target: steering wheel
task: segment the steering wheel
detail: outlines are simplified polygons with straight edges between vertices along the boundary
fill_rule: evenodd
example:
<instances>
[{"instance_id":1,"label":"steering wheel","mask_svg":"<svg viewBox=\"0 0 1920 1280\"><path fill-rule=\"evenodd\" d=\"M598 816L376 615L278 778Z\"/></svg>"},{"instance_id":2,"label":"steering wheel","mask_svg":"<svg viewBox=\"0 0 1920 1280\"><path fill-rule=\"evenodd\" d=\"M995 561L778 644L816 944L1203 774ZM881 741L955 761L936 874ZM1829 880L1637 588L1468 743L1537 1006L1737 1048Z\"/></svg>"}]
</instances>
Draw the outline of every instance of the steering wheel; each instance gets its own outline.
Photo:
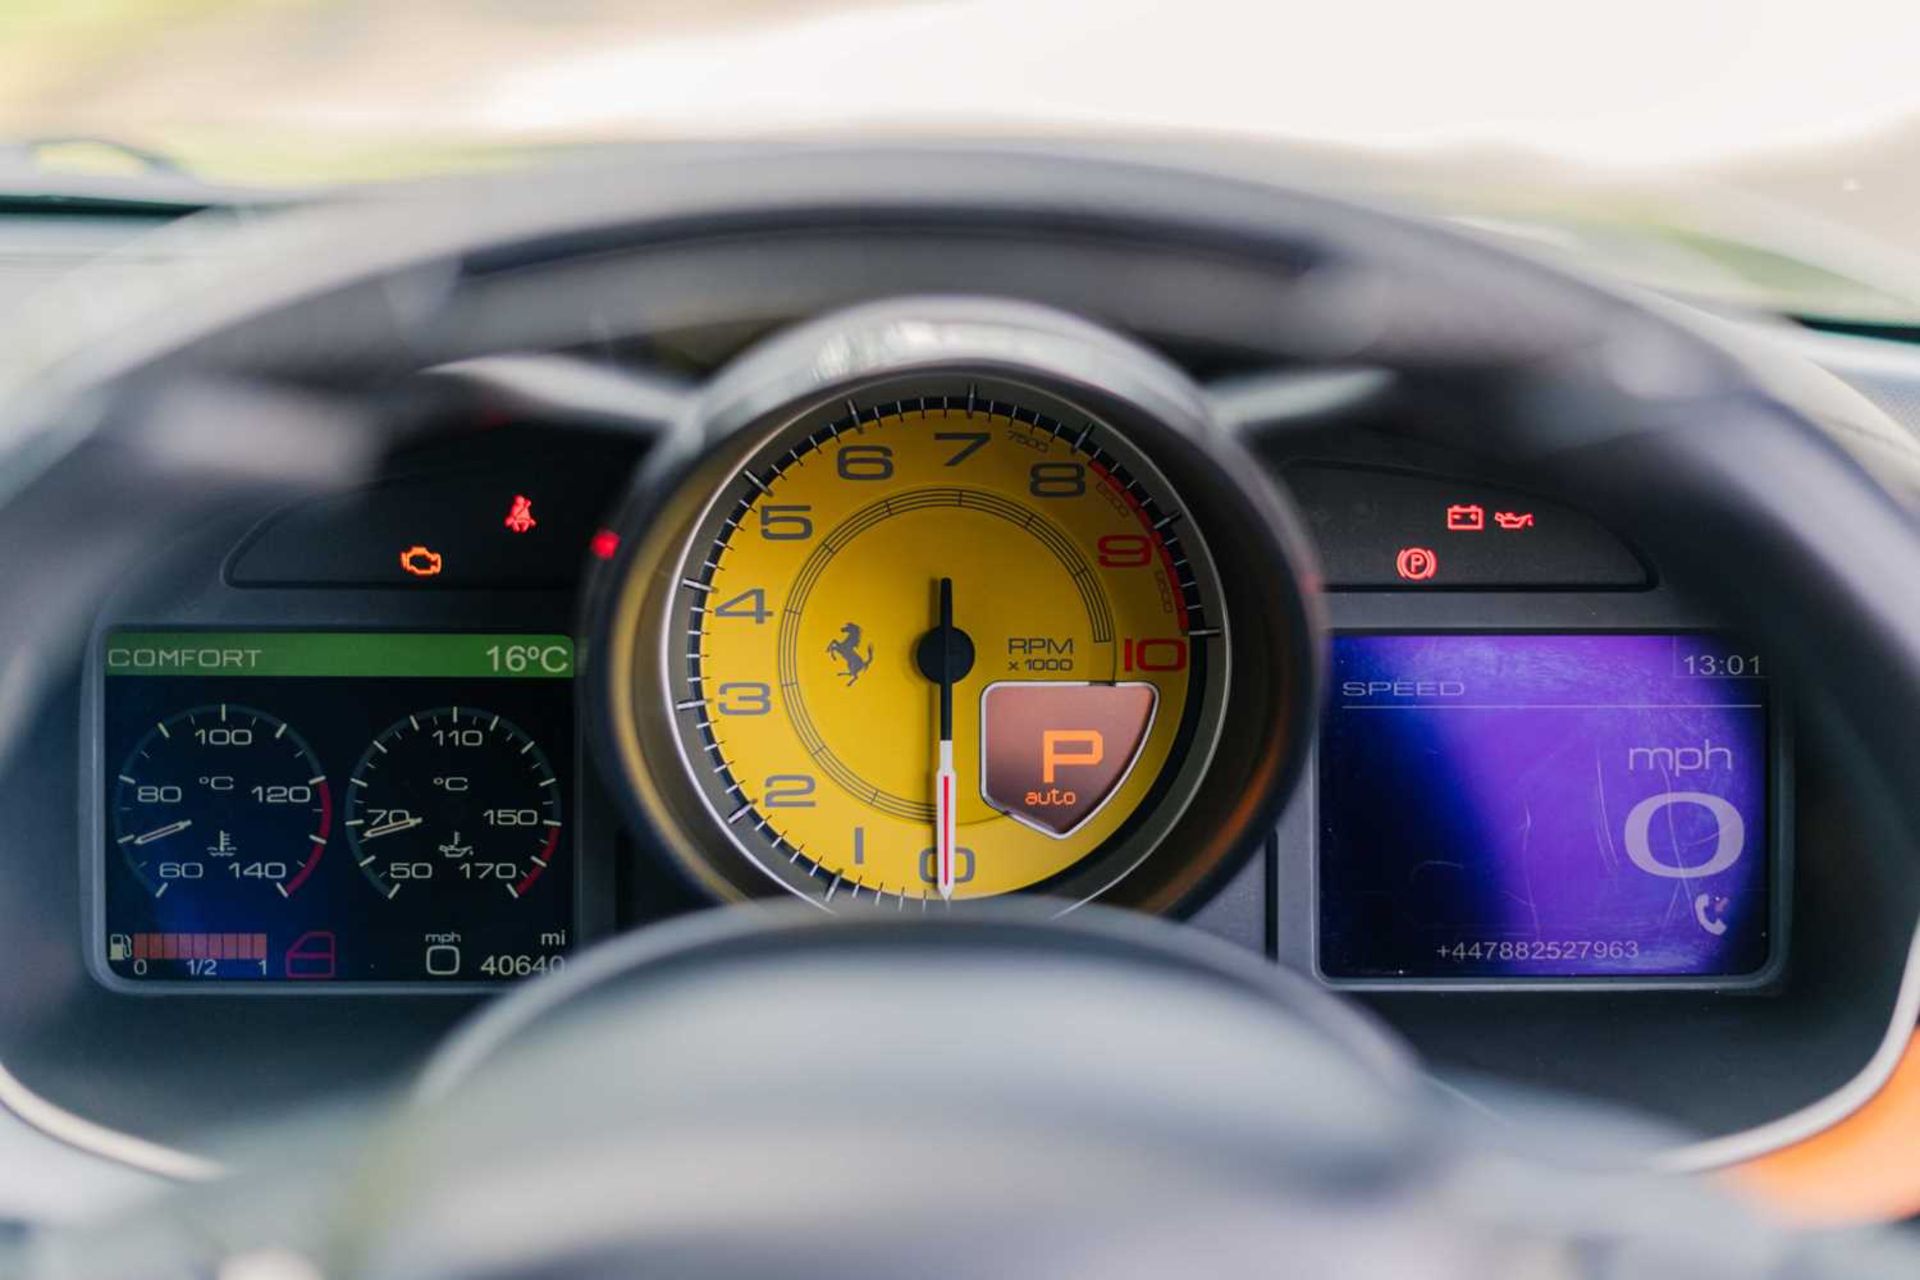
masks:
<instances>
[{"instance_id":1,"label":"steering wheel","mask_svg":"<svg viewBox=\"0 0 1920 1280\"><path fill-rule=\"evenodd\" d=\"M1920 592L1896 590L1920 555L1907 462L1843 447L1811 393L1783 390L1708 322L1431 221L1218 175L1039 151L826 149L755 152L429 187L299 216L134 298L82 278L14 352L0 481L0 578L23 607L0 614L0 752L12 751L101 593L134 555L214 512L353 483L412 423L391 397L410 375L516 351L563 349L590 336L724 325L749 330L870 300L940 294L1014 300L1235 356L1272 372L1200 389L1205 426L1228 448L1339 414L1349 392L1468 396L1485 444L1522 459L1561 490L1621 514L1636 539L1790 667L1891 830L1920 831L1920 760L1909 748L1920 691ZM412 1095L366 1125L339 1131L252 1185L200 1190L66 1251L72 1274L104 1273L167 1223L192 1222L196 1250L326 1275L897 1274L1287 1270L1342 1275L1489 1275L1540 1267L1640 1274L1819 1274L1913 1267L1898 1242L1813 1243L1766 1227L1698 1185L1548 1164L1527 1134L1585 1143L1615 1123L1570 1105L1496 1140L1434 1094L1386 1030L1321 987L1151 920L1087 909L1066 919L1014 903L946 920L844 919L752 908L632 934L497 1003L449 1042ZM610 430L647 432L672 450L701 391L662 375L611 375L564 393ZM526 397L562 395L535 359L508 376ZM1321 370L1359 368L1392 376L1329 381Z\"/></svg>"}]
</instances>

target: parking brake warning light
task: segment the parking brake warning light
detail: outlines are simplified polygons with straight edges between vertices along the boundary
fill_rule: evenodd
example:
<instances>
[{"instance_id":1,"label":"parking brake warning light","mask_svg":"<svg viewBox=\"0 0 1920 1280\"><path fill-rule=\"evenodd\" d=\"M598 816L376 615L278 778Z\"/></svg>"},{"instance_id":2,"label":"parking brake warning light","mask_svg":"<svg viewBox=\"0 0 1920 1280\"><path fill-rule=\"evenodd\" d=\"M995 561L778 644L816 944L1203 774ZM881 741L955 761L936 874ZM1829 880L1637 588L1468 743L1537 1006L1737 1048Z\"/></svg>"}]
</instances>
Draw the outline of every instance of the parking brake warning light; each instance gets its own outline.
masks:
<instances>
[{"instance_id":1,"label":"parking brake warning light","mask_svg":"<svg viewBox=\"0 0 1920 1280\"><path fill-rule=\"evenodd\" d=\"M1409 546L1400 549L1395 558L1395 571L1401 579L1409 581L1424 581L1433 578L1437 571L1437 556L1433 550L1425 547Z\"/></svg>"}]
</instances>

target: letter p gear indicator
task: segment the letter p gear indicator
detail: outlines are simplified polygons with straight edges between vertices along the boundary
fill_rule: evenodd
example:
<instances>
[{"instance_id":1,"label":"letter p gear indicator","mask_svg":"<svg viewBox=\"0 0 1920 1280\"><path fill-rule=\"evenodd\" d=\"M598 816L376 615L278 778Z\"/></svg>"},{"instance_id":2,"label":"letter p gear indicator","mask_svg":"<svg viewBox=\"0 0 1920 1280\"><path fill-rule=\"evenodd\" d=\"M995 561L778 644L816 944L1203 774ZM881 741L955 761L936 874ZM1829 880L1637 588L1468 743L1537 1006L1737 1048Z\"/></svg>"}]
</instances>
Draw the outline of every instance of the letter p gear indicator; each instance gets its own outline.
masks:
<instances>
[{"instance_id":1,"label":"letter p gear indicator","mask_svg":"<svg viewBox=\"0 0 1920 1280\"><path fill-rule=\"evenodd\" d=\"M1082 827L1119 788L1130 773L1149 732L1159 693L1150 683L1086 684L1072 682L1010 681L990 685L981 696L982 796L991 807L1049 836L1062 839Z\"/></svg>"},{"instance_id":2,"label":"letter p gear indicator","mask_svg":"<svg viewBox=\"0 0 1920 1280\"><path fill-rule=\"evenodd\" d=\"M1057 780L1057 771L1064 766L1096 766L1104 759L1104 736L1100 731L1091 729L1049 729L1042 732L1042 781L1051 784Z\"/></svg>"}]
</instances>

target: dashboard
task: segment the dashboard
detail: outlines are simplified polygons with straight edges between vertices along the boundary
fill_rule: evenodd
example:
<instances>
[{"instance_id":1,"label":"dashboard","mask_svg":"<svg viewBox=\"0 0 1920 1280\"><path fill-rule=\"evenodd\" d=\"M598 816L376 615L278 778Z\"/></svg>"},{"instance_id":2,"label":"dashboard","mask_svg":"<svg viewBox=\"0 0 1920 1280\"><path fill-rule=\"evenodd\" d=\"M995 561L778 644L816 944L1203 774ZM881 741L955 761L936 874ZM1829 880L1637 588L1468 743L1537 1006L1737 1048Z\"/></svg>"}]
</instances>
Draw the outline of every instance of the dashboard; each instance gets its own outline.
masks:
<instances>
[{"instance_id":1,"label":"dashboard","mask_svg":"<svg viewBox=\"0 0 1920 1280\"><path fill-rule=\"evenodd\" d=\"M1478 1102L1517 1082L1627 1105L1699 1137L1675 1159L1696 1168L1766 1147L1769 1128L1848 1089L1879 1055L1903 989L1912 893L1868 854L1889 833L1854 791L1846 742L1803 697L1804 673L1749 640L1628 535L1632 512L1592 508L1477 436L1473 407L1355 380L1336 417L1214 448L1181 381L1233 382L1237 354L1134 327L1020 318L1021 342L902 352L862 339L901 317L858 310L706 325L413 373L384 388L378 411L406 424L405 442L351 490L222 512L129 557L74 648L64 683L0 782L0 819L32 850L0 897L0 923L32 979L0 994L0 1061L26 1091L87 1122L186 1150L315 1104L398 1089L449 1030L518 983L568 969L599 944L726 902L801 902L824 914L962 913L1016 894L1067 912L1092 902L1170 917L1363 1003L1406 1037L1453 1092ZM707 383L695 430L638 431L566 390L665 367ZM1406 427L1450 416L1452 437Z\"/></svg>"},{"instance_id":2,"label":"dashboard","mask_svg":"<svg viewBox=\"0 0 1920 1280\"><path fill-rule=\"evenodd\" d=\"M1413 448L1380 429L1293 440L1261 461L1300 501L1299 542L1249 543L1230 523L1232 483L1209 471L1166 474L1164 438L1116 429L1117 411L972 373L751 420L716 469L661 473L647 446L552 417L502 421L483 378L446 408L437 429L370 485L207 530L143 563L99 613L68 722L81 745L74 866L87 985L10 1067L73 1109L173 1140L239 1105L254 1113L388 1078L490 991L564 966L585 946L720 901L798 897L827 912L954 911L1007 892L1126 902L1165 912L1375 1004L1466 1081L1485 1069L1644 1103L1656 1091L1675 1120L1730 1129L1766 1118L1817 1064L1838 1079L1872 1016L1810 1045L1799 1032L1809 982L1857 980L1819 877L1795 873L1796 776L1788 683L1601 521L1472 451ZM1279 720L1288 632L1244 586L1295 573L1301 544L1321 564L1331 657L1323 691ZM1779 1072L1776 1096L1634 1080L1648 1051L1712 1063L1759 1040ZM1255 744L1301 733L1303 775L1264 774L1271 815L1209 844L1263 764ZM189 1040L137 1074L74 1071L73 1045L117 1055L159 1033ZM215 1100L183 1082L233 1052L270 1066ZM594 652L643 652L635 666L610 671ZM647 627L653 646L607 632Z\"/></svg>"},{"instance_id":3,"label":"dashboard","mask_svg":"<svg viewBox=\"0 0 1920 1280\"><path fill-rule=\"evenodd\" d=\"M1245 741L1268 732L1278 709L1234 698L1233 608L1209 544L1208 506L1184 498L1127 436L1063 402L951 375L907 398L893 385L785 420L698 510L664 568L619 566L622 517L607 494L581 499L564 468L437 469L269 517L202 570L213 592L188 606L131 605L103 618L91 645L82 714L91 798L81 860L92 973L116 992L462 993L561 967L574 947L627 922L608 907L617 860L608 805L588 783L588 721L575 662L596 636L507 628L566 620L565 580L594 564L625 575L627 626L658 601L660 648L615 635L603 646L646 656L614 679L634 718L607 733L663 839L652 871L710 900L790 894L830 911L952 909L1010 892L1201 910L1207 880L1245 840L1179 840L1195 854L1144 867L1181 824L1223 825L1200 791L1237 711ZM1764 656L1712 631L1682 627L1439 628L1337 629L1317 720L1311 829L1287 857L1309 928L1289 945L1331 985L1384 989L1609 985L1763 989L1788 963L1786 739ZM1611 602L1655 587L1642 560L1590 518L1521 492L1321 459L1290 467L1336 591L1396 608L1410 627L1430 594L1471 590L1525 609L1530 592L1584 588L1602 621L1631 620ZM485 591L471 630L453 628L452 591ZM360 618L350 629L317 625L343 605ZM258 622L263 591L279 625Z\"/></svg>"}]
</instances>

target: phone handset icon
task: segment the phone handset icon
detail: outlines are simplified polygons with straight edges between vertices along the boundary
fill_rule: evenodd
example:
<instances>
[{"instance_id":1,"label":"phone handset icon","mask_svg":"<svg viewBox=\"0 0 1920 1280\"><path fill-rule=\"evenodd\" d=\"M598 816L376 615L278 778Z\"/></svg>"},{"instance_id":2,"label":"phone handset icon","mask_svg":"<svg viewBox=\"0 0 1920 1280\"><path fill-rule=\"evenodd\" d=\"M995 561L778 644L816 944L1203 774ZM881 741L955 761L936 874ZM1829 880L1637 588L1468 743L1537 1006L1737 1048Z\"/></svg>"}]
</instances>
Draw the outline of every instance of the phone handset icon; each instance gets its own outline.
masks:
<instances>
[{"instance_id":1,"label":"phone handset icon","mask_svg":"<svg viewBox=\"0 0 1920 1280\"><path fill-rule=\"evenodd\" d=\"M1697 923L1704 931L1715 936L1723 935L1729 926L1724 916L1730 903L1729 898L1700 893L1693 899L1693 912Z\"/></svg>"}]
</instances>

